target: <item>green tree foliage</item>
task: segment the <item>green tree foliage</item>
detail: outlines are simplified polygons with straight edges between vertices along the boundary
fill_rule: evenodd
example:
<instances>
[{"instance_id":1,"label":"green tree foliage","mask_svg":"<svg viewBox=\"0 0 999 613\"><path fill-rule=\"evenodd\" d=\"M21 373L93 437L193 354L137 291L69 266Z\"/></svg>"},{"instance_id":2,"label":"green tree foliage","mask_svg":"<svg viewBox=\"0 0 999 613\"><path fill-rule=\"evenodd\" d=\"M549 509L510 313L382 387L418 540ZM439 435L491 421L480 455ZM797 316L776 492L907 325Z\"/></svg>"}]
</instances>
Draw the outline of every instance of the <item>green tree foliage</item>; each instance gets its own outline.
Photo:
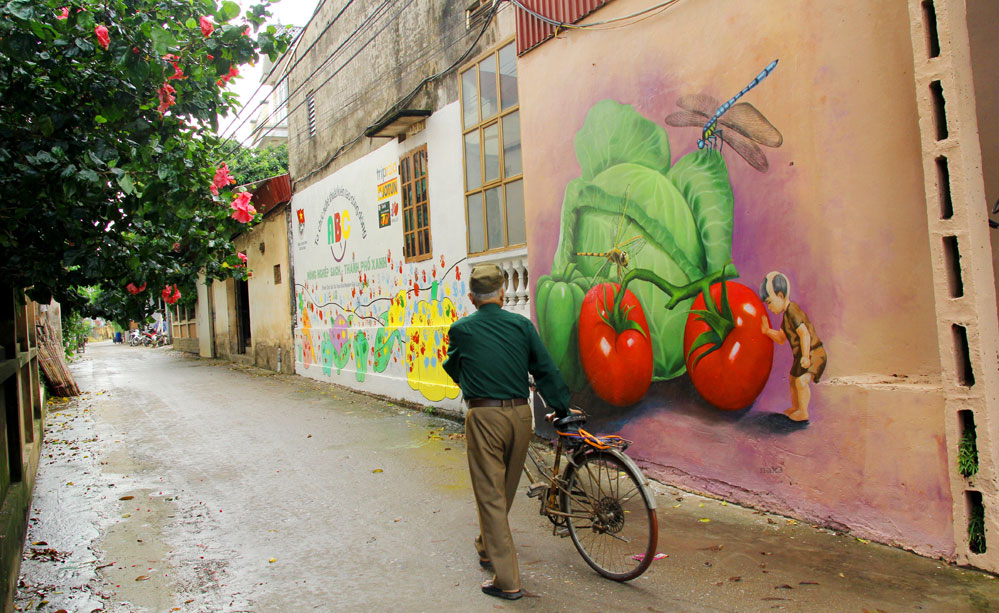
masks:
<instances>
[{"instance_id":1,"label":"green tree foliage","mask_svg":"<svg viewBox=\"0 0 999 613\"><path fill-rule=\"evenodd\" d=\"M232 155L226 156L230 172L237 186L253 183L288 172L288 152L286 143L262 149L256 149L241 147Z\"/></svg>"},{"instance_id":2,"label":"green tree foliage","mask_svg":"<svg viewBox=\"0 0 999 613\"><path fill-rule=\"evenodd\" d=\"M218 117L235 111L237 97L226 89L242 64L258 61L263 53L274 59L287 48L288 36L265 24L268 2L243 10L232 0L0 0L0 194L0 278L16 287L29 287L29 296L45 302L52 295L68 309L78 309L87 302L86 294L74 288L99 285L108 310L148 312L167 284L191 292L199 269L213 279L244 274L230 238L244 226L233 217L231 185L218 185L217 195L210 190L218 165ZM143 289L132 295L125 286Z\"/></svg>"}]
</instances>

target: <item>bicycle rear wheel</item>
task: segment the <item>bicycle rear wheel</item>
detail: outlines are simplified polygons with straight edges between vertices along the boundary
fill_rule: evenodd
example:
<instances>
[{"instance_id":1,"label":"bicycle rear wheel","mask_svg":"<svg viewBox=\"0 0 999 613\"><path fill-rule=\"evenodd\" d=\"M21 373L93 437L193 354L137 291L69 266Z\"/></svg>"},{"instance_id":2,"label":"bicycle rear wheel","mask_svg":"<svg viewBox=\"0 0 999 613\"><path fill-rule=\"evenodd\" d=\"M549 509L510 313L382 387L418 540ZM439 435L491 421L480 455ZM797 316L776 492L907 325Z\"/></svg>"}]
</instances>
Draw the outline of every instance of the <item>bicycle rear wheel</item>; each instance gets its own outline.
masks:
<instances>
[{"instance_id":1,"label":"bicycle rear wheel","mask_svg":"<svg viewBox=\"0 0 999 613\"><path fill-rule=\"evenodd\" d=\"M618 581L628 581L641 575L649 566L654 556L658 538L658 524L654 501L643 477L631 461L617 451L590 451L577 458L576 467L570 464L565 475L566 489L562 493L562 508L568 514L567 523L573 543L586 562L603 577Z\"/></svg>"}]
</instances>

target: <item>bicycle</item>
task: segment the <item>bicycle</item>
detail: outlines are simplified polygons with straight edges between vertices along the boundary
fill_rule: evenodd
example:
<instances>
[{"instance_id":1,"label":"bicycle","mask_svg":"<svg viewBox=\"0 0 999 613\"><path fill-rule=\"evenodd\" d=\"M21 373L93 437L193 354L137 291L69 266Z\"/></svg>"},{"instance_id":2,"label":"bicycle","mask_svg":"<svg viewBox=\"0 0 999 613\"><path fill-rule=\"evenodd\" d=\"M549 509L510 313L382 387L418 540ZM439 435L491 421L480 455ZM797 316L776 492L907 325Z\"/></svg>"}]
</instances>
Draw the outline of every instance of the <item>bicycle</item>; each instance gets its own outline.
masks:
<instances>
[{"instance_id":1,"label":"bicycle","mask_svg":"<svg viewBox=\"0 0 999 613\"><path fill-rule=\"evenodd\" d=\"M616 435L594 436L581 428L586 419L582 412L552 421L558 435L554 445L554 461L550 466L535 442L528 447L528 455L537 473L537 477L525 462L524 471L531 483L527 495L541 500L540 514L552 521L554 535L571 537L574 545L588 565L605 578L617 581L629 581L641 575L650 565L654 557L658 539L658 524L655 501L646 479L625 451L630 442ZM564 469L558 474L564 455L566 461Z\"/></svg>"}]
</instances>

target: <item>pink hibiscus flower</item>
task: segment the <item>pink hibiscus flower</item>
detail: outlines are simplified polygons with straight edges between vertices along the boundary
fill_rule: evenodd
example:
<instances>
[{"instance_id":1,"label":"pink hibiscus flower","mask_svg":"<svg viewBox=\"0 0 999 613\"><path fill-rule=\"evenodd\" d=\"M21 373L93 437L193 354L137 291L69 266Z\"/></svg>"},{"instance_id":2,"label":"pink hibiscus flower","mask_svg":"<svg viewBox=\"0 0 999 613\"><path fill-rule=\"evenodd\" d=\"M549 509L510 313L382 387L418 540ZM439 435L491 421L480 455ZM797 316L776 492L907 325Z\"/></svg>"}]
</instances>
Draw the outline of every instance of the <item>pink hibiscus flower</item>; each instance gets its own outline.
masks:
<instances>
[{"instance_id":1,"label":"pink hibiscus flower","mask_svg":"<svg viewBox=\"0 0 999 613\"><path fill-rule=\"evenodd\" d=\"M256 213L256 209L250 203L252 195L248 192L240 192L231 203L231 207L234 211L231 215L232 218L242 223L249 223L253 218Z\"/></svg>"},{"instance_id":2,"label":"pink hibiscus flower","mask_svg":"<svg viewBox=\"0 0 999 613\"><path fill-rule=\"evenodd\" d=\"M172 293L170 285L166 285L164 289L161 293L164 300L167 304L174 304L181 298L181 294L175 283L172 288Z\"/></svg>"},{"instance_id":3,"label":"pink hibiscus flower","mask_svg":"<svg viewBox=\"0 0 999 613\"><path fill-rule=\"evenodd\" d=\"M245 266L247 262L247 257L245 253L243 252L239 252L238 251L237 256L240 260L243 266L244 265Z\"/></svg>"},{"instance_id":4,"label":"pink hibiscus flower","mask_svg":"<svg viewBox=\"0 0 999 613\"><path fill-rule=\"evenodd\" d=\"M140 286L137 287L134 283L129 283L126 287L127 291L132 294L136 295L140 293L146 289L146 283L144 283Z\"/></svg>"},{"instance_id":5,"label":"pink hibiscus flower","mask_svg":"<svg viewBox=\"0 0 999 613\"><path fill-rule=\"evenodd\" d=\"M234 77L240 75L237 66L231 66L229 72L225 75L224 75L217 81L217 85L221 87L227 84Z\"/></svg>"},{"instance_id":6,"label":"pink hibiscus flower","mask_svg":"<svg viewBox=\"0 0 999 613\"><path fill-rule=\"evenodd\" d=\"M110 38L108 33L108 29L104 25L99 25L95 27L94 32L98 39L99 44L106 50L109 48Z\"/></svg>"},{"instance_id":7,"label":"pink hibiscus flower","mask_svg":"<svg viewBox=\"0 0 999 613\"><path fill-rule=\"evenodd\" d=\"M177 62L172 62L175 71L173 75L167 77L167 80L172 80L183 79L187 78L183 71L179 66Z\"/></svg>"},{"instance_id":8,"label":"pink hibiscus flower","mask_svg":"<svg viewBox=\"0 0 999 613\"><path fill-rule=\"evenodd\" d=\"M158 93L160 102L157 110L162 114L171 106L175 104L176 100L174 95L176 91L171 85L164 83L159 89Z\"/></svg>"},{"instance_id":9,"label":"pink hibiscus flower","mask_svg":"<svg viewBox=\"0 0 999 613\"><path fill-rule=\"evenodd\" d=\"M226 163L223 163L217 170L212 183L211 190L214 195L218 195L218 190L230 184L235 184L236 180L229 175L229 170Z\"/></svg>"},{"instance_id":10,"label":"pink hibiscus flower","mask_svg":"<svg viewBox=\"0 0 999 613\"><path fill-rule=\"evenodd\" d=\"M69 8L67 5L66 7L62 7L60 13L56 18L60 20L64 20L68 18L69 12Z\"/></svg>"},{"instance_id":11,"label":"pink hibiscus flower","mask_svg":"<svg viewBox=\"0 0 999 613\"><path fill-rule=\"evenodd\" d=\"M214 30L214 25L211 21L207 16L202 16L199 20L200 29L204 37L210 37Z\"/></svg>"}]
</instances>

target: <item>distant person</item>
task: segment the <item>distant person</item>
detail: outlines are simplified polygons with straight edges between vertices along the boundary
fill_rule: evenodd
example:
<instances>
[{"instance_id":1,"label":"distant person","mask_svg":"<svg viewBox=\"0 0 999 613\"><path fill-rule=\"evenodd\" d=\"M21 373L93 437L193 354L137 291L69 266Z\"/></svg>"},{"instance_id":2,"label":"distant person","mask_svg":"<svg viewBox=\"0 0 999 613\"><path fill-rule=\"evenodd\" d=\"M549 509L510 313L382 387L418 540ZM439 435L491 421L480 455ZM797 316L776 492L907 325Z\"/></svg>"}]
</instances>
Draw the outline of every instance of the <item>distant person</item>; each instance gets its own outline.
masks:
<instances>
[{"instance_id":1,"label":"distant person","mask_svg":"<svg viewBox=\"0 0 999 613\"><path fill-rule=\"evenodd\" d=\"M469 298L478 311L453 323L450 328L448 353L443 368L460 387L469 408L465 419L469 469L479 517L480 533L475 542L481 566L494 570L495 578L482 584L482 591L488 595L515 601L523 596L516 553L508 521L508 514L519 484L532 431L532 411L528 403L528 374L533 375L540 393L559 417L569 415L570 392L531 321L521 315L504 311L504 274L496 264L483 264L473 267L469 280Z\"/></svg>"}]
</instances>

